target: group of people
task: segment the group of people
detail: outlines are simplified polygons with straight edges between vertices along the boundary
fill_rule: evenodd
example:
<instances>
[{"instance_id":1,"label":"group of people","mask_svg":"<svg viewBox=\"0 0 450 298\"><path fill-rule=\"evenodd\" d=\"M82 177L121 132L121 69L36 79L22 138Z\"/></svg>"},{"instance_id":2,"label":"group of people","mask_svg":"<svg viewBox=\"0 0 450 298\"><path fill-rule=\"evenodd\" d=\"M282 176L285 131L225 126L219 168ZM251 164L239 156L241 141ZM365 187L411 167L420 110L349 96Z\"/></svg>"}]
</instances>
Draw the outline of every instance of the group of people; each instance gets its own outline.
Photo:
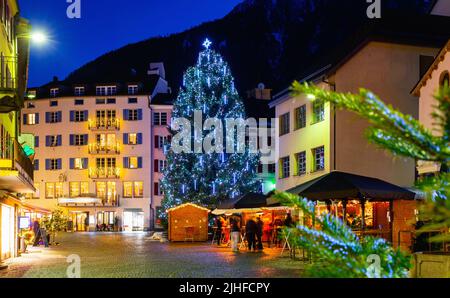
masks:
<instances>
[{"instance_id":1,"label":"group of people","mask_svg":"<svg viewBox=\"0 0 450 298\"><path fill-rule=\"evenodd\" d=\"M223 237L228 243L228 237L230 237L231 247L233 251L238 251L241 234L243 229L240 216L234 215L229 218L229 234L223 234L225 230L224 228L227 224L224 218L220 216L216 219L216 229L217 243L220 247ZM263 241L264 223L260 216L254 216L249 218L245 224L245 232L248 250L249 251L263 251ZM283 222L280 218L278 226L276 222L274 222L273 226L276 226L275 243L277 243L282 226L287 226L289 227L293 225L293 221L289 212Z\"/></svg>"}]
</instances>

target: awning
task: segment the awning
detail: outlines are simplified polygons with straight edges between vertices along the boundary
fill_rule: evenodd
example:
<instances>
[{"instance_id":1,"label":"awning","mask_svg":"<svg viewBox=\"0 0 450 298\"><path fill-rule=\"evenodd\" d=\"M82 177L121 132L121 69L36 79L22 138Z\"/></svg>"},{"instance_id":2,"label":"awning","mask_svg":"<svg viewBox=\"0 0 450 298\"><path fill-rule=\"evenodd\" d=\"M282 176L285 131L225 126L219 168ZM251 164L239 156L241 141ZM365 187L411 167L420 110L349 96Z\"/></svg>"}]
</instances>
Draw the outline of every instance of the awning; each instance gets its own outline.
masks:
<instances>
[{"instance_id":1,"label":"awning","mask_svg":"<svg viewBox=\"0 0 450 298\"><path fill-rule=\"evenodd\" d=\"M414 200L416 195L415 193L406 189L377 178L367 177L338 171L334 171L318 178L286 191L304 197L310 200L351 199L359 198L363 197L372 200Z\"/></svg>"}]
</instances>

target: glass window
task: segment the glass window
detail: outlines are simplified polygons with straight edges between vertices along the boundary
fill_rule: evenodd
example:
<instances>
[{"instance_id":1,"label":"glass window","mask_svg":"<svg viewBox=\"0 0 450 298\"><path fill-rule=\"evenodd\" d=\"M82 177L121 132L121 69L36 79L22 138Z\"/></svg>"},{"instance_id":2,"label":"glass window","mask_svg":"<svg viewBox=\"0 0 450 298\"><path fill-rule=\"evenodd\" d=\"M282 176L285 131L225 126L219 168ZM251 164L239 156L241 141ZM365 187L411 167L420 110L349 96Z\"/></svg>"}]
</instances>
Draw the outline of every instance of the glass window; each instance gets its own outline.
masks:
<instances>
[{"instance_id":1,"label":"glass window","mask_svg":"<svg viewBox=\"0 0 450 298\"><path fill-rule=\"evenodd\" d=\"M163 112L154 112L153 115L153 124L158 126L161 125L167 125L167 113Z\"/></svg>"},{"instance_id":2,"label":"glass window","mask_svg":"<svg viewBox=\"0 0 450 298\"><path fill-rule=\"evenodd\" d=\"M26 114L26 123L29 125L35 125L36 123L36 114L32 113L34 114Z\"/></svg>"},{"instance_id":3,"label":"glass window","mask_svg":"<svg viewBox=\"0 0 450 298\"><path fill-rule=\"evenodd\" d=\"M85 112L83 111L74 111L74 121L77 122L82 122L86 121L85 116Z\"/></svg>"},{"instance_id":4,"label":"glass window","mask_svg":"<svg viewBox=\"0 0 450 298\"><path fill-rule=\"evenodd\" d=\"M77 96L81 96L85 94L85 88L83 87L75 87L74 90L75 95Z\"/></svg>"},{"instance_id":5,"label":"glass window","mask_svg":"<svg viewBox=\"0 0 450 298\"><path fill-rule=\"evenodd\" d=\"M106 103L106 99L102 98L104 99L96 99L96 104L105 104Z\"/></svg>"},{"instance_id":6,"label":"glass window","mask_svg":"<svg viewBox=\"0 0 450 298\"><path fill-rule=\"evenodd\" d=\"M304 128L306 125L306 105L305 105L298 107L295 111L295 128L296 130L302 128Z\"/></svg>"},{"instance_id":7,"label":"glass window","mask_svg":"<svg viewBox=\"0 0 450 298\"><path fill-rule=\"evenodd\" d=\"M143 182L141 181L135 181L134 184L134 196L137 197L143 197Z\"/></svg>"},{"instance_id":8,"label":"glass window","mask_svg":"<svg viewBox=\"0 0 450 298\"><path fill-rule=\"evenodd\" d=\"M130 157L129 160L129 167L130 169L134 169L138 168L138 157Z\"/></svg>"},{"instance_id":9,"label":"glass window","mask_svg":"<svg viewBox=\"0 0 450 298\"><path fill-rule=\"evenodd\" d=\"M82 99L78 99L74 100L74 105L84 105L84 100Z\"/></svg>"},{"instance_id":10,"label":"glass window","mask_svg":"<svg viewBox=\"0 0 450 298\"><path fill-rule=\"evenodd\" d=\"M128 136L128 144L132 145L136 145L137 143L137 133L130 133Z\"/></svg>"},{"instance_id":11,"label":"glass window","mask_svg":"<svg viewBox=\"0 0 450 298\"><path fill-rule=\"evenodd\" d=\"M124 188L123 193L124 191L124 197L129 198L131 198L133 194L133 183L131 182L124 182L123 186Z\"/></svg>"},{"instance_id":12,"label":"glass window","mask_svg":"<svg viewBox=\"0 0 450 298\"><path fill-rule=\"evenodd\" d=\"M280 178L286 178L290 176L290 162L289 157L285 157L280 159Z\"/></svg>"},{"instance_id":13,"label":"glass window","mask_svg":"<svg viewBox=\"0 0 450 298\"><path fill-rule=\"evenodd\" d=\"M60 122L59 116L59 112L50 112L49 115L49 123L55 123Z\"/></svg>"},{"instance_id":14,"label":"glass window","mask_svg":"<svg viewBox=\"0 0 450 298\"><path fill-rule=\"evenodd\" d=\"M129 104L137 104L138 103L138 99L136 98L129 98L128 101Z\"/></svg>"},{"instance_id":15,"label":"glass window","mask_svg":"<svg viewBox=\"0 0 450 298\"><path fill-rule=\"evenodd\" d=\"M315 148L313 149L314 163L314 170L317 171L324 170L325 166L324 148L322 145L321 147Z\"/></svg>"},{"instance_id":16,"label":"glass window","mask_svg":"<svg viewBox=\"0 0 450 298\"><path fill-rule=\"evenodd\" d=\"M76 135L72 136L74 137L74 145L77 146L82 146L87 145L86 142L87 141L85 137L85 135Z\"/></svg>"},{"instance_id":17,"label":"glass window","mask_svg":"<svg viewBox=\"0 0 450 298\"><path fill-rule=\"evenodd\" d=\"M138 86L136 85L129 85L128 88L128 94L133 95L137 94L138 92Z\"/></svg>"},{"instance_id":18,"label":"glass window","mask_svg":"<svg viewBox=\"0 0 450 298\"><path fill-rule=\"evenodd\" d=\"M108 104L115 104L116 103L116 99L114 98L108 98L106 102Z\"/></svg>"},{"instance_id":19,"label":"glass window","mask_svg":"<svg viewBox=\"0 0 450 298\"><path fill-rule=\"evenodd\" d=\"M70 182L69 185L69 196L72 197L79 197L80 195L80 186L79 182Z\"/></svg>"},{"instance_id":20,"label":"glass window","mask_svg":"<svg viewBox=\"0 0 450 298\"><path fill-rule=\"evenodd\" d=\"M58 101L54 100L53 100L51 101L50 102L50 106L53 107L58 106Z\"/></svg>"},{"instance_id":21,"label":"glass window","mask_svg":"<svg viewBox=\"0 0 450 298\"><path fill-rule=\"evenodd\" d=\"M82 195L87 194L91 193L89 191L89 182L80 182L80 191Z\"/></svg>"},{"instance_id":22,"label":"glass window","mask_svg":"<svg viewBox=\"0 0 450 298\"><path fill-rule=\"evenodd\" d=\"M50 169L48 170L57 170L59 169L58 160L59 159L50 159Z\"/></svg>"},{"instance_id":23,"label":"glass window","mask_svg":"<svg viewBox=\"0 0 450 298\"><path fill-rule=\"evenodd\" d=\"M137 121L138 119L138 110L136 109L130 109L132 110L128 110L128 120L133 121Z\"/></svg>"},{"instance_id":24,"label":"glass window","mask_svg":"<svg viewBox=\"0 0 450 298\"><path fill-rule=\"evenodd\" d=\"M280 136L284 135L289 133L290 127L289 120L290 122L290 114L288 113L281 115L280 120Z\"/></svg>"},{"instance_id":25,"label":"glass window","mask_svg":"<svg viewBox=\"0 0 450 298\"><path fill-rule=\"evenodd\" d=\"M316 99L312 104L313 110L313 124L316 123L323 121L325 117L324 106L324 101L320 99Z\"/></svg>"},{"instance_id":26,"label":"glass window","mask_svg":"<svg viewBox=\"0 0 450 298\"><path fill-rule=\"evenodd\" d=\"M297 168L297 175L302 175L306 173L306 152L304 151L296 154Z\"/></svg>"},{"instance_id":27,"label":"glass window","mask_svg":"<svg viewBox=\"0 0 450 298\"><path fill-rule=\"evenodd\" d=\"M59 93L59 88L53 88L51 89L50 90L50 96L53 97L57 97ZM50 104L51 106L51 103Z\"/></svg>"},{"instance_id":28,"label":"glass window","mask_svg":"<svg viewBox=\"0 0 450 298\"><path fill-rule=\"evenodd\" d=\"M45 193L47 199L51 199L55 198L55 194L54 183L46 183L45 186L46 186Z\"/></svg>"}]
</instances>

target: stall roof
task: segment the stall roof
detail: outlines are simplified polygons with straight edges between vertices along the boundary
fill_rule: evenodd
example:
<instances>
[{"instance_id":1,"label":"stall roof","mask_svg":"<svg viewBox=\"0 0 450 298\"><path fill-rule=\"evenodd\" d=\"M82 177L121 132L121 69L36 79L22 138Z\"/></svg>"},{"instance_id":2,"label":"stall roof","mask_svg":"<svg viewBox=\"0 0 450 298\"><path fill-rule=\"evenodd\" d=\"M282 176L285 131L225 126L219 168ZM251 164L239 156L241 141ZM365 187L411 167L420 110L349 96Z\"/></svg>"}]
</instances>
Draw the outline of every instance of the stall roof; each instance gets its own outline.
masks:
<instances>
[{"instance_id":1,"label":"stall roof","mask_svg":"<svg viewBox=\"0 0 450 298\"><path fill-rule=\"evenodd\" d=\"M244 195L243 195L236 200L232 201L232 200L222 202L218 207L218 209L235 209L254 208L268 207L267 200L268 196L263 194L251 192L248 193Z\"/></svg>"},{"instance_id":2,"label":"stall roof","mask_svg":"<svg viewBox=\"0 0 450 298\"><path fill-rule=\"evenodd\" d=\"M362 196L368 199L375 200L388 200L393 199L414 200L416 194L406 189L379 179L337 171L334 171L313 180L288 190L288 192L293 193L312 200L347 199L354 199Z\"/></svg>"}]
</instances>

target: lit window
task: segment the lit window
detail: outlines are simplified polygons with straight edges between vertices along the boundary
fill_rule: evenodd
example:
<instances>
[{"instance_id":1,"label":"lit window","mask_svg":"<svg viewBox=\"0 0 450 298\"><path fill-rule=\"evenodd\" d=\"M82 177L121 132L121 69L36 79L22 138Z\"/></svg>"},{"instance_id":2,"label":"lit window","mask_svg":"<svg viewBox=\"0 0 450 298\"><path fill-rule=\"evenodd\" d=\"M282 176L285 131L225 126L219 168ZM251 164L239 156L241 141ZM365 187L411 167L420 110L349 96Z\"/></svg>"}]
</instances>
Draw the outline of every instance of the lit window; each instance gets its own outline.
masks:
<instances>
[{"instance_id":1,"label":"lit window","mask_svg":"<svg viewBox=\"0 0 450 298\"><path fill-rule=\"evenodd\" d=\"M26 122L28 125L33 125L37 124L36 121L36 114L28 114L25 116L27 117Z\"/></svg>"},{"instance_id":2,"label":"lit window","mask_svg":"<svg viewBox=\"0 0 450 298\"><path fill-rule=\"evenodd\" d=\"M69 185L69 193L70 197L77 197L88 194L89 192L89 183L87 182L70 182Z\"/></svg>"},{"instance_id":3,"label":"lit window","mask_svg":"<svg viewBox=\"0 0 450 298\"><path fill-rule=\"evenodd\" d=\"M128 144L133 145L137 145L137 133L130 133L128 136Z\"/></svg>"},{"instance_id":4,"label":"lit window","mask_svg":"<svg viewBox=\"0 0 450 298\"><path fill-rule=\"evenodd\" d=\"M129 198L131 198L133 194L133 182L124 182L123 186L124 188L124 197Z\"/></svg>"},{"instance_id":5,"label":"lit window","mask_svg":"<svg viewBox=\"0 0 450 298\"><path fill-rule=\"evenodd\" d=\"M83 158L75 158L74 161L74 169L78 169L80 170L84 169L84 165Z\"/></svg>"},{"instance_id":6,"label":"lit window","mask_svg":"<svg viewBox=\"0 0 450 298\"><path fill-rule=\"evenodd\" d=\"M322 146L314 149L313 148L314 164L314 169L315 171L319 171L324 170L325 166L324 147Z\"/></svg>"},{"instance_id":7,"label":"lit window","mask_svg":"<svg viewBox=\"0 0 450 298\"><path fill-rule=\"evenodd\" d=\"M316 99L312 104L313 110L313 124L316 123L323 121L325 117L324 106L324 101L320 99Z\"/></svg>"},{"instance_id":8,"label":"lit window","mask_svg":"<svg viewBox=\"0 0 450 298\"><path fill-rule=\"evenodd\" d=\"M135 181L134 184L134 197L143 197L143 182L141 181Z\"/></svg>"},{"instance_id":9,"label":"lit window","mask_svg":"<svg viewBox=\"0 0 450 298\"><path fill-rule=\"evenodd\" d=\"M51 199L55 198L55 194L54 183L46 183L46 197L47 199Z\"/></svg>"},{"instance_id":10,"label":"lit window","mask_svg":"<svg viewBox=\"0 0 450 298\"><path fill-rule=\"evenodd\" d=\"M130 157L129 160L129 167L130 169L134 169L138 168L138 157Z\"/></svg>"}]
</instances>

